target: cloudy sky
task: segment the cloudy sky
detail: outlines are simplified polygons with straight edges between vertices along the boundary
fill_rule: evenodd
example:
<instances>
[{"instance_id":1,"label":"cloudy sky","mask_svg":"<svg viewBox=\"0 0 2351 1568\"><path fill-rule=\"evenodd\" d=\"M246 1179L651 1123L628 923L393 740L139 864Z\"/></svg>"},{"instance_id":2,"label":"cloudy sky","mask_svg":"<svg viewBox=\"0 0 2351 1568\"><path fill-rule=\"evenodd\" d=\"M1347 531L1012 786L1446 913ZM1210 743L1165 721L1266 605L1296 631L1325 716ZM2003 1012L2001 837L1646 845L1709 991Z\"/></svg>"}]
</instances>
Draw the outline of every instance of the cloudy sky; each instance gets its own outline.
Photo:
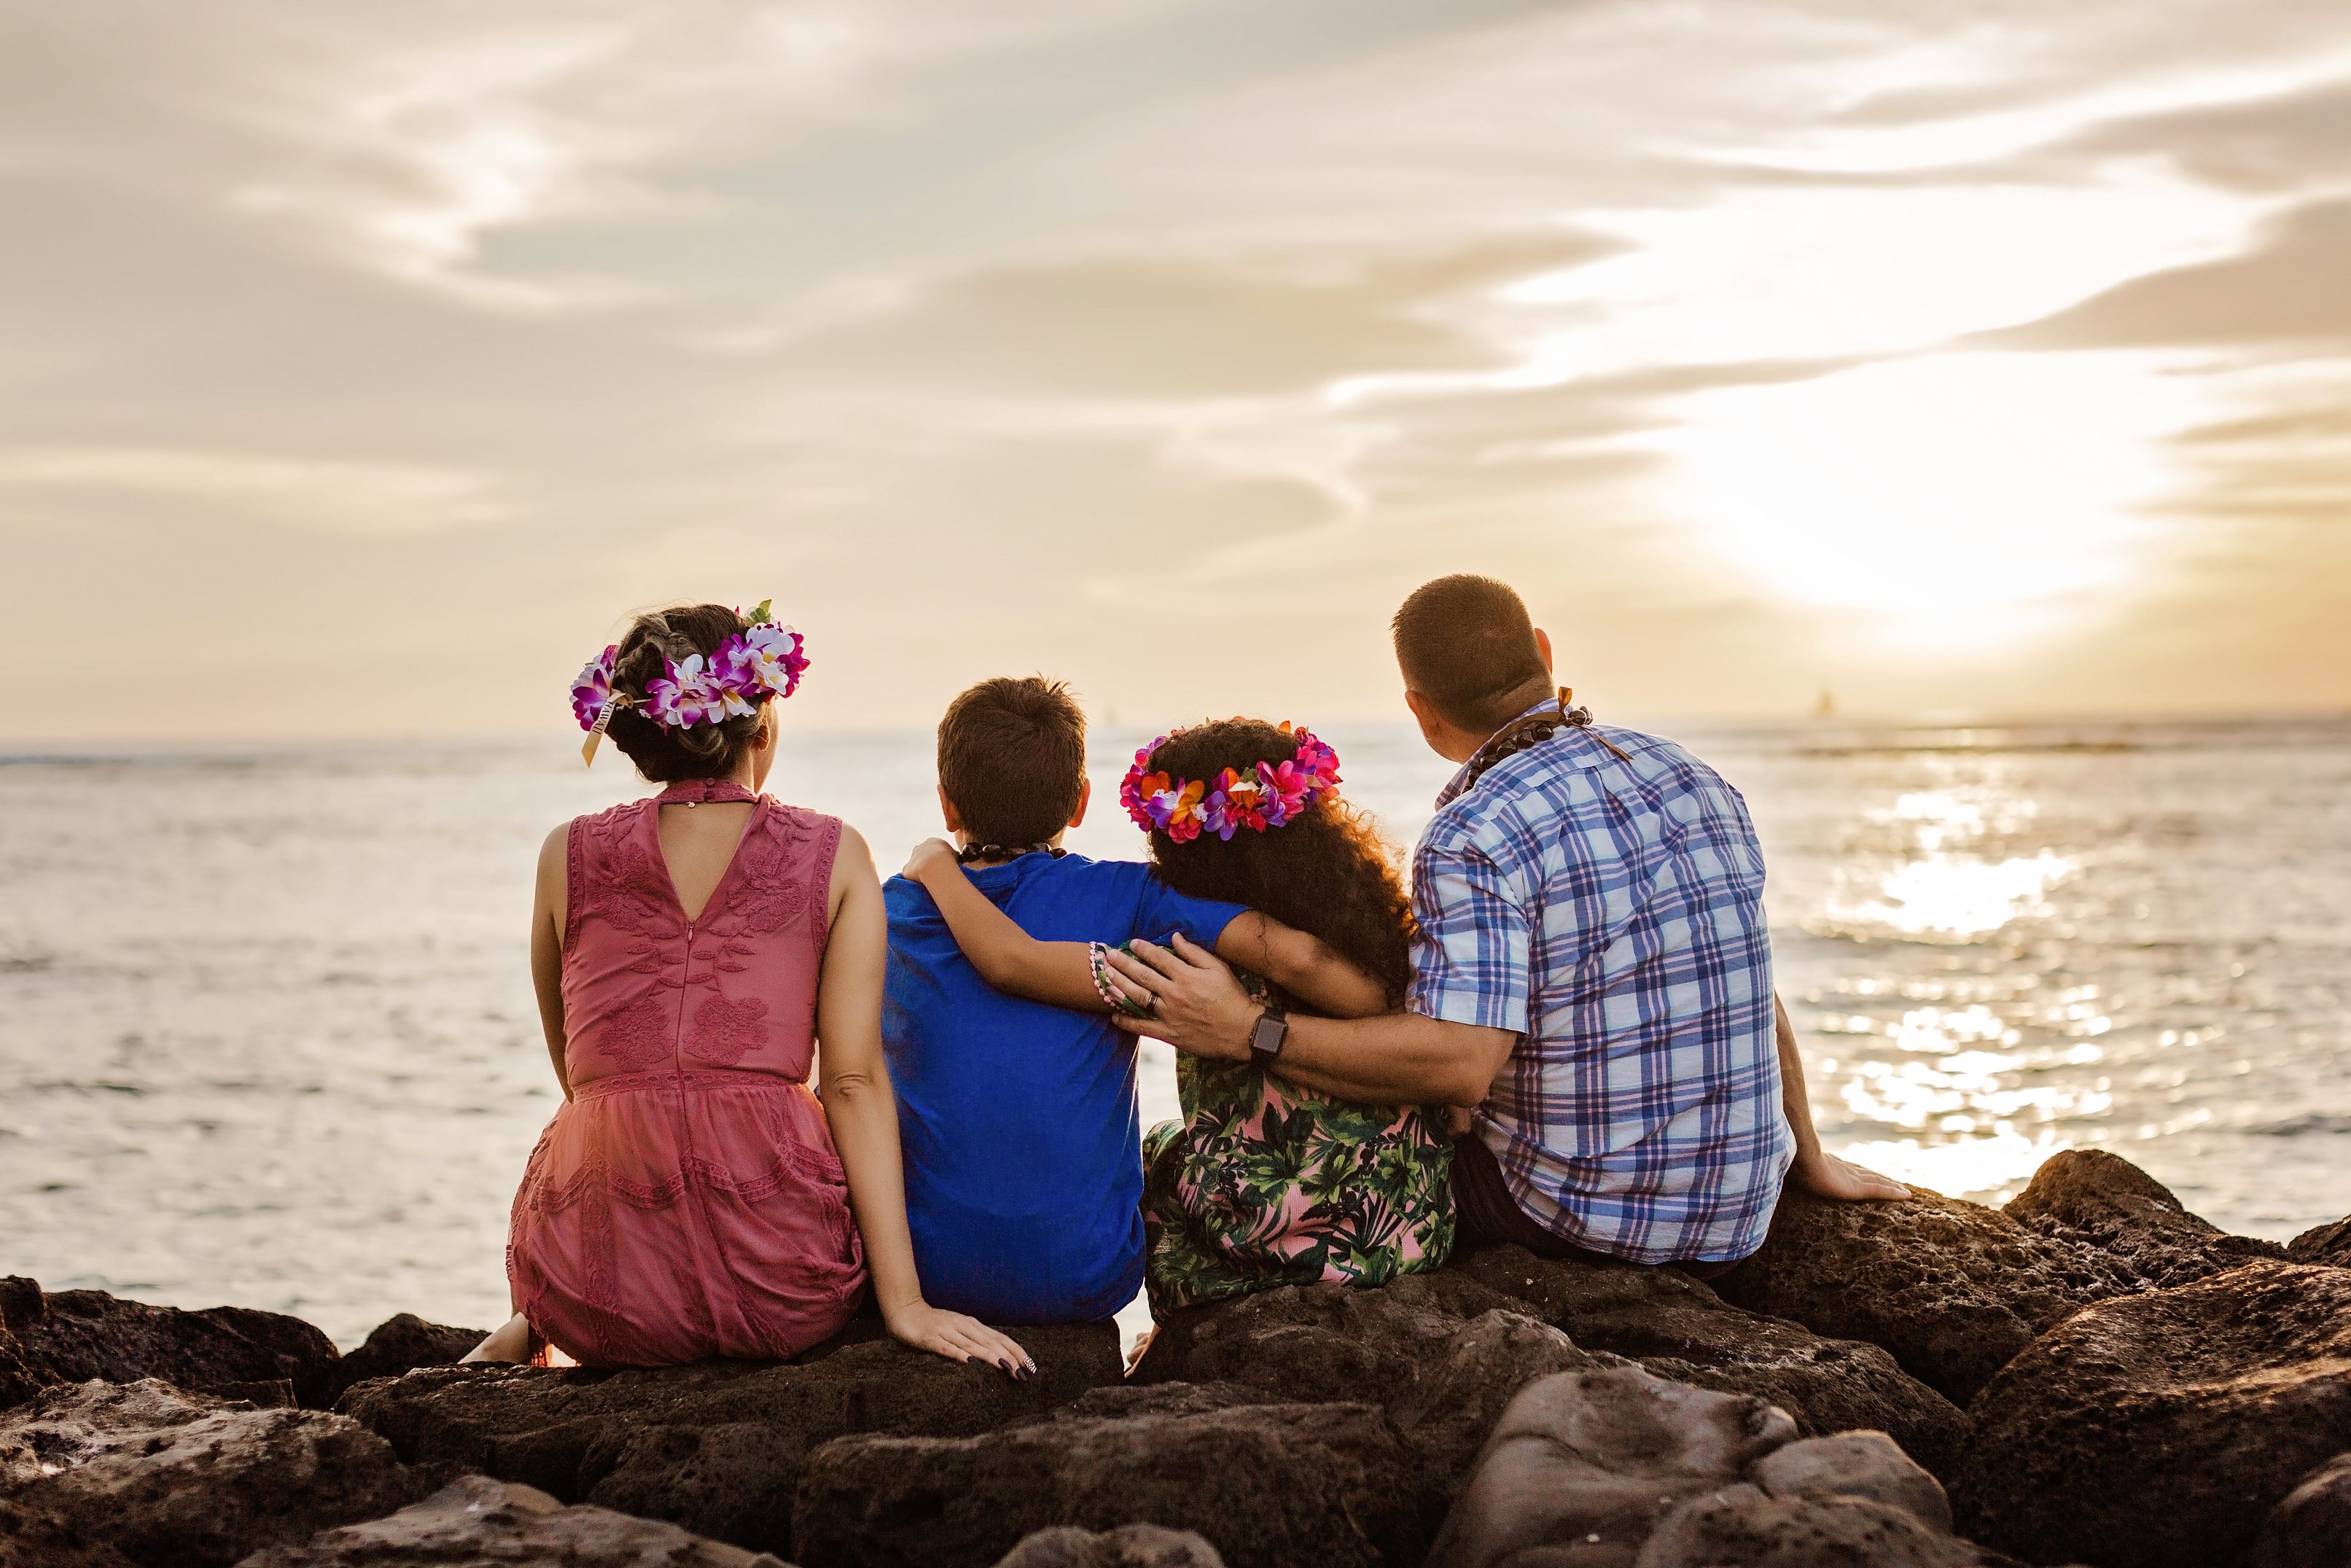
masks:
<instances>
[{"instance_id":1,"label":"cloudy sky","mask_svg":"<svg viewBox=\"0 0 2351 1568\"><path fill-rule=\"evenodd\" d=\"M925 723L971 677L1043 668L1128 723L1249 709L1322 721L1395 712L1384 617L1418 580L1470 568L1516 581L1603 716L1794 715L1831 687L1845 712L2003 714L2343 707L2351 681L2351 9L2314 0L1508 4L1508 0L505 0L0 1L0 625L16 739L531 732L568 724L562 687L628 608L678 596L777 600L818 661L794 716L822 725Z\"/></svg>"}]
</instances>

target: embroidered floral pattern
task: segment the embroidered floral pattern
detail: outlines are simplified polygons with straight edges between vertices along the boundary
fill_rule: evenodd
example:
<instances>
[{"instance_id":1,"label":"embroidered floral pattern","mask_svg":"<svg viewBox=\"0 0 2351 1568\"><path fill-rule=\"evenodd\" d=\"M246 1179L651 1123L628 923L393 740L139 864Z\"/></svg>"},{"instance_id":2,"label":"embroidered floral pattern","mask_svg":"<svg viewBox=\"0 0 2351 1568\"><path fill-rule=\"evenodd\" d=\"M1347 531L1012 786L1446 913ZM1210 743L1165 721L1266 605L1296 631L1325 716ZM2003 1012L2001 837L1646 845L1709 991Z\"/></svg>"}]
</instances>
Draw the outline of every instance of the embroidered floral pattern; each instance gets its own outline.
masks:
<instances>
[{"instance_id":1,"label":"embroidered floral pattern","mask_svg":"<svg viewBox=\"0 0 2351 1568\"><path fill-rule=\"evenodd\" d=\"M747 1052L768 1040L767 1002L754 998L733 1002L722 995L710 997L695 1011L689 1050L695 1058L722 1067L738 1063Z\"/></svg>"},{"instance_id":2,"label":"embroidered floral pattern","mask_svg":"<svg viewBox=\"0 0 2351 1568\"><path fill-rule=\"evenodd\" d=\"M620 1009L604 1020L596 1042L603 1053L628 1071L640 1071L672 1054L674 1043L675 1000L664 992L657 989Z\"/></svg>"}]
</instances>

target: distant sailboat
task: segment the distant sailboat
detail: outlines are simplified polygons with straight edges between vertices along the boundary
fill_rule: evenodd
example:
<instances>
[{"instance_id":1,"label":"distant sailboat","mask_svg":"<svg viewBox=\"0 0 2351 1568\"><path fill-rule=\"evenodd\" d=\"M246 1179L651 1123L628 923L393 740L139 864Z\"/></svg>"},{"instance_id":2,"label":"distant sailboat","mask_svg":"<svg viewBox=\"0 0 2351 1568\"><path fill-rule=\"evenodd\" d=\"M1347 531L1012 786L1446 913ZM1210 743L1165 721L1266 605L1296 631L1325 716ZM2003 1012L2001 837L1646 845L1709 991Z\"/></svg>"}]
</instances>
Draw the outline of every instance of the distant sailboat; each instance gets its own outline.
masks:
<instances>
[{"instance_id":1,"label":"distant sailboat","mask_svg":"<svg viewBox=\"0 0 2351 1568\"><path fill-rule=\"evenodd\" d=\"M1812 715L1817 720L1833 719L1836 714L1836 706L1833 691L1824 686L1821 691Z\"/></svg>"}]
</instances>

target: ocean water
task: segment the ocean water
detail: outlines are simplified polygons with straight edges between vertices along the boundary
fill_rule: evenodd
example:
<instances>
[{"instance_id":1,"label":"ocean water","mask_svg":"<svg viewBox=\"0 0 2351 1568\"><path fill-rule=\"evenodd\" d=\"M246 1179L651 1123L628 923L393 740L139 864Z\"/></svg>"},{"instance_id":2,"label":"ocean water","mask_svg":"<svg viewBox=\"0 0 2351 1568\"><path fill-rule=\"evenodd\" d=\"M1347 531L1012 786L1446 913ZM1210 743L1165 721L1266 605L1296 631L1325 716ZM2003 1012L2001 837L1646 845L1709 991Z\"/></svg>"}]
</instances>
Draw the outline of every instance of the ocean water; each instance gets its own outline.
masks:
<instances>
[{"instance_id":1,"label":"ocean water","mask_svg":"<svg viewBox=\"0 0 2351 1568\"><path fill-rule=\"evenodd\" d=\"M302 1313L348 1347L394 1311L487 1326L506 1316L502 1249L507 1205L528 1149L557 1102L525 971L530 873L539 840L567 817L643 791L613 756L587 774L564 738L538 744L0 758L0 1270L189 1307L230 1302ZM1817 1116L1829 1146L1940 1190L1998 1200L2056 1148L2104 1145L2139 1162L2227 1228L2280 1239L2351 1209L2351 722L1869 730L1829 726L1676 733L1746 792L1767 847L1778 978L1802 1031ZM927 735L791 736L770 790L855 822L889 871L936 824ZM1402 728L1334 729L1350 791L1408 844L1449 769ZM1141 843L1110 801L1135 736L1101 735L1092 762L1100 809L1072 841L1096 855L1137 854ZM1172 1052L1145 1047L1145 1118L1174 1111Z\"/></svg>"}]
</instances>

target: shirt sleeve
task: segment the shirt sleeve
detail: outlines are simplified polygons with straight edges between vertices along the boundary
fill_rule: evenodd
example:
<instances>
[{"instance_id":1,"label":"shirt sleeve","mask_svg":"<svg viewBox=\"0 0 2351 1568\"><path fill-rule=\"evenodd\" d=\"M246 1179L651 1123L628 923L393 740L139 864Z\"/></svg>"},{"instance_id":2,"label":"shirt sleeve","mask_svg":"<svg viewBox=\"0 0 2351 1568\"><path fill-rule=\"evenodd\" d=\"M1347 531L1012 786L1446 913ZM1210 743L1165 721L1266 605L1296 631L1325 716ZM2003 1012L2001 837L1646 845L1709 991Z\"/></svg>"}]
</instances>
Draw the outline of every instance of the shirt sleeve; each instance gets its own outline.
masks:
<instances>
[{"instance_id":1,"label":"shirt sleeve","mask_svg":"<svg viewBox=\"0 0 2351 1568\"><path fill-rule=\"evenodd\" d=\"M1413 899L1417 931L1414 949L1414 977L1408 998L1409 1010L1431 1019L1525 1034L1528 1030L1531 976L1531 929L1528 914L1505 874L1489 857L1471 845L1425 845L1416 858Z\"/></svg>"},{"instance_id":2,"label":"shirt sleeve","mask_svg":"<svg viewBox=\"0 0 2351 1568\"><path fill-rule=\"evenodd\" d=\"M1182 894L1167 885L1155 873L1146 873L1145 884L1138 900L1134 936L1164 944L1170 933L1181 931L1189 940L1212 950L1228 925L1247 911L1244 905Z\"/></svg>"}]
</instances>

